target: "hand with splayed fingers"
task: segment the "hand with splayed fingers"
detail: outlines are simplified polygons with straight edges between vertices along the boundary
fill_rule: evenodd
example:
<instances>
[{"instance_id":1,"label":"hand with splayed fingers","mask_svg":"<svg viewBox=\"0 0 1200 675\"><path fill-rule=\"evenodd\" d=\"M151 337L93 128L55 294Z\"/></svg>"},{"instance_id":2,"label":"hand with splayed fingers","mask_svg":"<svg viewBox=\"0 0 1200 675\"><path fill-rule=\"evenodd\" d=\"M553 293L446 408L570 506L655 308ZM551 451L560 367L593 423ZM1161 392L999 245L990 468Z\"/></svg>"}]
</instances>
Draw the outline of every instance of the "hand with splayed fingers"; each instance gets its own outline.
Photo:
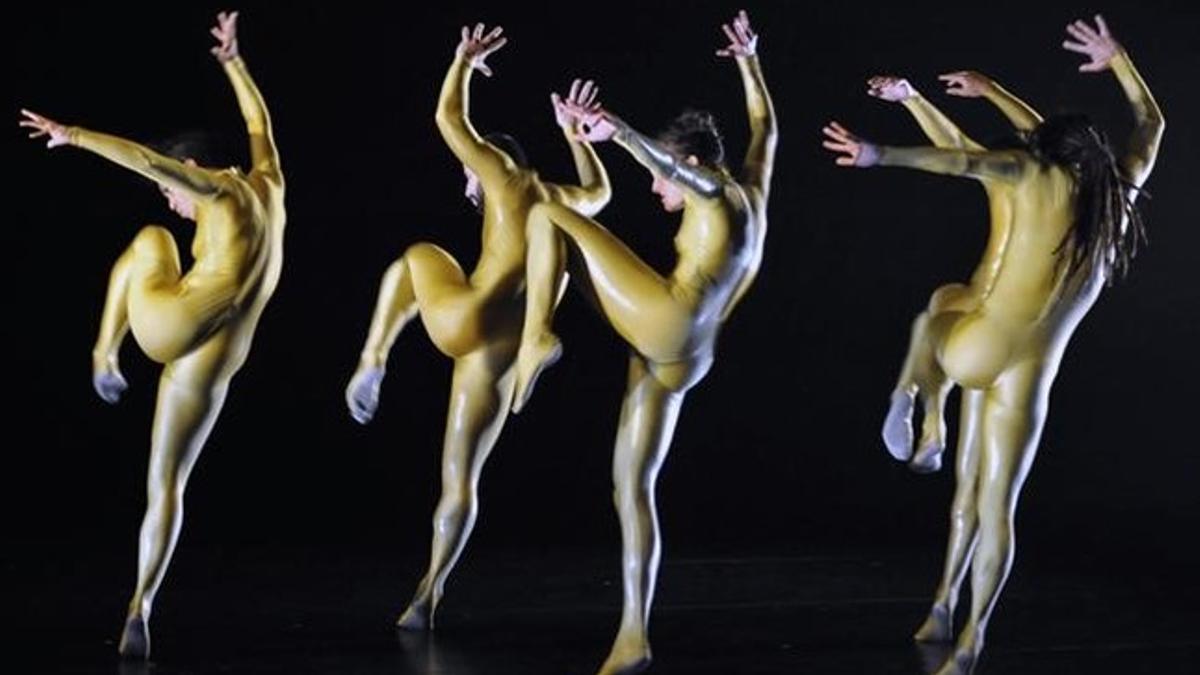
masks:
<instances>
[{"instance_id":1,"label":"hand with splayed fingers","mask_svg":"<svg viewBox=\"0 0 1200 675\"><path fill-rule=\"evenodd\" d=\"M67 127L52 120L22 108L21 113L26 119L19 120L19 126L30 129L29 138L38 138L47 137L46 148L53 148L69 144L69 132Z\"/></svg>"},{"instance_id":2,"label":"hand with splayed fingers","mask_svg":"<svg viewBox=\"0 0 1200 675\"><path fill-rule=\"evenodd\" d=\"M731 23L722 25L722 30L730 41L729 45L716 51L717 56L728 57L750 57L756 54L758 36L751 27L749 19L745 10L741 10L734 18Z\"/></svg>"},{"instance_id":3,"label":"hand with splayed fingers","mask_svg":"<svg viewBox=\"0 0 1200 675\"><path fill-rule=\"evenodd\" d=\"M594 120L601 112L601 103L597 100L599 89L592 80L584 81L578 78L573 81L565 99L555 92L551 94L551 98L556 120L560 127L570 130L576 130L585 120Z\"/></svg>"},{"instance_id":4,"label":"hand with splayed fingers","mask_svg":"<svg viewBox=\"0 0 1200 675\"><path fill-rule=\"evenodd\" d=\"M217 26L210 29L210 33L216 38L219 44L209 50L222 64L239 57L236 22L238 17L238 11L231 12L220 12L217 16Z\"/></svg>"},{"instance_id":5,"label":"hand with splayed fingers","mask_svg":"<svg viewBox=\"0 0 1200 675\"><path fill-rule=\"evenodd\" d=\"M1066 30L1074 40L1064 40L1062 45L1065 49L1082 54L1090 58L1090 62L1079 65L1080 72L1100 72L1109 68L1112 60L1123 50L1120 45L1111 34L1102 16L1095 15L1095 29L1082 20L1077 20L1067 26Z\"/></svg>"},{"instance_id":6,"label":"hand with splayed fingers","mask_svg":"<svg viewBox=\"0 0 1200 675\"><path fill-rule=\"evenodd\" d=\"M863 168L875 166L879 163L881 152L878 146L858 137L834 120L823 128L826 139L823 143L824 147L841 155L835 158L835 162L838 166Z\"/></svg>"},{"instance_id":7,"label":"hand with splayed fingers","mask_svg":"<svg viewBox=\"0 0 1200 675\"><path fill-rule=\"evenodd\" d=\"M485 27L483 23L477 23L473 30L466 26L461 29L461 40L457 48L458 53L468 60L472 68L477 70L487 77L491 77L493 73L489 66L484 62L486 58L504 46L507 41L507 37L502 37L503 27L497 26L485 34Z\"/></svg>"}]
</instances>

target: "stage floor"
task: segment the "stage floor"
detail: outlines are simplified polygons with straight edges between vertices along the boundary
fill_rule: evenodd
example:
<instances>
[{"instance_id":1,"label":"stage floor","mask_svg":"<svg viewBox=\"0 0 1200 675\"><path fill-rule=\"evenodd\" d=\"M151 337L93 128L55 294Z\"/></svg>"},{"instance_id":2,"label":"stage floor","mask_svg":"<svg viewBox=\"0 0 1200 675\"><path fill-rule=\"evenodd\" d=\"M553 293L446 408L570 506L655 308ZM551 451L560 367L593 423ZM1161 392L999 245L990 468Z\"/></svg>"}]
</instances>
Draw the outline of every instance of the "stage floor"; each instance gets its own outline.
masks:
<instances>
[{"instance_id":1,"label":"stage floor","mask_svg":"<svg viewBox=\"0 0 1200 675\"><path fill-rule=\"evenodd\" d=\"M189 545L179 555L158 600L152 628L154 657L150 664L120 664L114 645L133 571L131 560L82 550L5 560L5 573L16 592L16 607L8 603L7 653L30 664L7 672L181 675L187 673L410 673L431 675L590 674L602 662L618 622L620 597L616 554L469 551L450 583L434 635L397 633L391 626L416 583L421 560L390 553L212 549ZM945 652L919 649L907 637L922 619L941 563L936 553L858 552L827 556L689 557L667 553L651 625L655 674L806 673L924 674ZM1064 568L1022 560L1000 604L979 674L1146 673L1200 673L1200 583L1185 569L1136 571L1135 575Z\"/></svg>"}]
</instances>

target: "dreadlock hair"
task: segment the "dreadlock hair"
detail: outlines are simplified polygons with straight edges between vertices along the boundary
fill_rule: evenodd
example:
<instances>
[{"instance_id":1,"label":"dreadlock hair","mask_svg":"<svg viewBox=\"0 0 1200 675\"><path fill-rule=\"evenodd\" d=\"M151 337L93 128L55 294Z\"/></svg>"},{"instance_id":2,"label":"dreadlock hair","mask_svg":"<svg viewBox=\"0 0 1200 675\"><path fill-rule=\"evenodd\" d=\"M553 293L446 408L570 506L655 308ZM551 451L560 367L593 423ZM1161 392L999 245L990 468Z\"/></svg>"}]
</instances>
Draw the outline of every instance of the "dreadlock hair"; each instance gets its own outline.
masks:
<instances>
[{"instance_id":1,"label":"dreadlock hair","mask_svg":"<svg viewBox=\"0 0 1200 675\"><path fill-rule=\"evenodd\" d=\"M1103 266L1106 277L1111 284L1114 272L1124 276L1137 252L1139 243L1146 243L1146 232L1140 213L1129 196L1129 190L1136 187L1124 175L1109 145L1106 135L1095 127L1087 116L1078 114L1051 116L1031 131L1026 141L1028 151L1040 162L1054 164L1068 169L1075 178L1075 221L1055 252L1069 251L1068 277L1086 264Z\"/></svg>"}]
</instances>

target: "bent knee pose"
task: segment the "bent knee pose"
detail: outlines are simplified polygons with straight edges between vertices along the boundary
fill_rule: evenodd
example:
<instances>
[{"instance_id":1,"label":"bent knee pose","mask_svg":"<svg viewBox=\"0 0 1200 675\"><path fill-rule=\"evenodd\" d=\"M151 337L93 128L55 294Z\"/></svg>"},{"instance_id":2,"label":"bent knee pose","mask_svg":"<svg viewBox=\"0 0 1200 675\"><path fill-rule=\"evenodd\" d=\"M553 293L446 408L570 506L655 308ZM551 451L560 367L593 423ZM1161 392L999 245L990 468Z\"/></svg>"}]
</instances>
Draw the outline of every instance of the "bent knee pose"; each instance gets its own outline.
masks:
<instances>
[{"instance_id":1,"label":"bent knee pose","mask_svg":"<svg viewBox=\"0 0 1200 675\"><path fill-rule=\"evenodd\" d=\"M735 58L743 79L751 128L750 146L740 176L735 178L725 167L720 137L709 115L685 112L660 139L647 138L608 111L577 111L592 141L615 140L653 174L652 191L660 197L665 211L682 213L682 221L675 239L678 259L672 274L663 278L598 222L551 203L532 208L528 226L529 247L527 308L518 365L517 410L526 405L537 376L561 354L561 344L551 331L557 277L565 265L568 249L579 253L571 272L578 274L604 317L631 348L627 386L621 412L613 459L614 499L622 527L624 606L619 632L601 673L635 672L650 663L647 625L661 548L655 501L655 480L668 450L685 393L705 375L712 361L718 329L753 282L761 260L766 229L766 205L777 137L775 117L755 53L756 40L744 11L725 29L731 44L718 53Z\"/></svg>"},{"instance_id":2,"label":"bent knee pose","mask_svg":"<svg viewBox=\"0 0 1200 675\"><path fill-rule=\"evenodd\" d=\"M352 417L366 425L376 412L388 353L402 329L418 314L435 346L455 361L443 447L442 496L435 510L430 564L409 606L397 621L401 627L415 629L431 627L444 585L471 532L478 512L477 488L484 463L495 444L511 407L514 382L513 371L524 310L525 224L530 210L544 204L595 215L609 201L610 189L606 173L591 145L578 141L565 107L594 109L597 91L591 83L574 82L566 100L552 94L555 115L572 150L581 186L557 185L544 181L527 166L521 149L510 137L499 134L480 136L470 121L467 108L469 80L474 70L492 74L484 59L506 44L500 27L485 35L482 23L471 31L466 27L443 85L436 114L437 126L450 149L462 163L467 181L465 195L483 215L481 256L469 277L449 253L430 243L413 244L385 273L360 363L345 393Z\"/></svg>"},{"instance_id":3,"label":"bent knee pose","mask_svg":"<svg viewBox=\"0 0 1200 675\"><path fill-rule=\"evenodd\" d=\"M1081 115L1055 117L1033 124L1033 117L1020 148L988 151L972 143L961 147L899 148L878 146L859 139L835 122L825 129L827 148L843 154L836 162L846 166L898 166L976 178L987 187L994 229L1005 233L958 300L932 306L912 350L929 350L911 383L919 389L947 381L964 387L957 462L957 480L946 565L931 613L916 635L919 640L950 640L960 585L970 568L972 601L968 620L942 673L970 673L982 649L987 625L1012 565L1014 553L1014 516L1019 492L1030 468L1047 413L1050 390L1069 339L1107 281L1126 269L1143 231L1133 202L1154 165L1164 127L1162 114L1129 57L1111 35L1100 16L1093 27L1080 20L1070 25L1064 47L1090 57L1080 70L1090 72L1112 70L1134 109L1136 124L1127 155L1116 159L1102 133Z\"/></svg>"},{"instance_id":4,"label":"bent knee pose","mask_svg":"<svg viewBox=\"0 0 1200 675\"><path fill-rule=\"evenodd\" d=\"M149 657L149 622L153 601L163 579L182 526L184 489L189 475L218 416L232 378L246 360L257 323L278 282L282 263L282 238L285 219L283 179L265 104L239 55L236 34L237 13L220 14L213 32L219 43L212 51L228 75L247 125L252 166L248 174L237 168L217 169L200 167L189 157L174 159L129 141L76 127L67 127L25 110L22 125L34 130L31 136L48 136L48 147L74 144L156 181L174 212L195 222L192 268L183 272L175 239L165 227L145 227L113 266L93 358L93 382L99 396L115 404L126 386L118 364L119 347L128 331L148 357L163 364L153 425L148 476L148 503L139 541L138 578L119 648L123 655L136 658Z\"/></svg>"},{"instance_id":5,"label":"bent knee pose","mask_svg":"<svg viewBox=\"0 0 1200 675\"><path fill-rule=\"evenodd\" d=\"M910 461L910 467L918 473L939 470L945 443L944 405L952 385L937 364L934 344L928 335L931 319L947 312L965 313L976 310L996 272L1011 231L1007 217L993 218L984 254L967 284L948 283L934 291L926 309L913 322L909 347L881 434L889 451L899 461ZM905 79L888 76L875 76L868 81L868 94L886 101L901 103L913 116L935 147L982 152L984 147L966 135ZM1000 110L1020 133L1029 133L1043 118L1027 104L984 75L970 71L959 71L938 76L948 86L946 93L954 96L986 98ZM913 453L913 401L919 393L923 410L922 434L915 457ZM982 186L993 204L1004 204L1004 199L990 199L996 184L984 180Z\"/></svg>"}]
</instances>

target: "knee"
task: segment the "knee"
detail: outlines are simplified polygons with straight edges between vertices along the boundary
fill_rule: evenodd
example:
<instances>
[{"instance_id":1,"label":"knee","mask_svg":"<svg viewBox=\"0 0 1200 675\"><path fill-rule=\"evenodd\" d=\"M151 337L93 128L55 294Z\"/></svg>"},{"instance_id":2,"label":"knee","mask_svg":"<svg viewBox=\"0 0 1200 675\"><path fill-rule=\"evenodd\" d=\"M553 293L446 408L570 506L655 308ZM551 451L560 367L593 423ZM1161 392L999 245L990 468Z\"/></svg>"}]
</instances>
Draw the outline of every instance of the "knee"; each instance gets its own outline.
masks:
<instances>
[{"instance_id":1,"label":"knee","mask_svg":"<svg viewBox=\"0 0 1200 675\"><path fill-rule=\"evenodd\" d=\"M614 504L619 511L631 508L638 509L647 508L653 497L653 486L649 480L623 480L617 477L614 487L613 496Z\"/></svg>"},{"instance_id":2,"label":"knee","mask_svg":"<svg viewBox=\"0 0 1200 675\"><path fill-rule=\"evenodd\" d=\"M406 259L411 264L420 264L426 261L437 260L444 260L449 257L445 251L436 245L426 242L419 242L408 247L405 252L402 259L395 262L392 267L400 266Z\"/></svg>"},{"instance_id":3,"label":"knee","mask_svg":"<svg viewBox=\"0 0 1200 675\"><path fill-rule=\"evenodd\" d=\"M135 254L140 257L151 257L155 258L172 257L175 249L175 242L172 234L166 228L156 225L147 225L141 229L135 237L132 247Z\"/></svg>"}]
</instances>

